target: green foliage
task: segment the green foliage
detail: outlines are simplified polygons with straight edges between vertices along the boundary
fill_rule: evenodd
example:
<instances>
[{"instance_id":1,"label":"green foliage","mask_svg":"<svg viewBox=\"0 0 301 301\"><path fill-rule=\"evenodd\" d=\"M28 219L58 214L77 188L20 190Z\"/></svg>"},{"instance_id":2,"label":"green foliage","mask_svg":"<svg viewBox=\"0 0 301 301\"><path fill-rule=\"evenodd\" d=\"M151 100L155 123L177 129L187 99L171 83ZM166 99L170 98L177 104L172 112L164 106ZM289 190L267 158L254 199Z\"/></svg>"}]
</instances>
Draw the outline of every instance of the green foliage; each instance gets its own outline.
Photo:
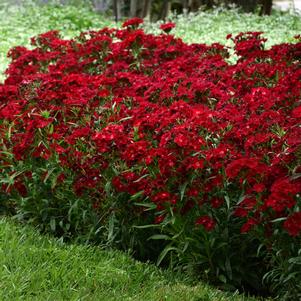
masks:
<instances>
[{"instance_id":1,"label":"green foliage","mask_svg":"<svg viewBox=\"0 0 301 301\"><path fill-rule=\"evenodd\" d=\"M210 232L206 231L204 227L196 227L195 220L199 213L196 208L185 215L177 214L170 211L170 216L166 217L163 222L159 225L138 226L137 228L144 229L151 228L153 231L153 235L148 237L155 245L159 244L161 252L157 256L157 265L163 265L168 266L193 277L212 283L224 290L235 291L235 287L242 287L247 291L251 291L255 290L257 294L268 295L269 293L262 284L262 278L266 272L266 267L262 265L266 249L262 248L262 253L259 253L257 249L258 241L253 233L243 236L238 234L243 222L233 216L233 212L237 203L236 199L240 197L233 195L227 198L227 205L219 208L214 217L218 222L218 226L214 231ZM135 221L136 223L141 225L141 221Z\"/></svg>"},{"instance_id":2,"label":"green foliage","mask_svg":"<svg viewBox=\"0 0 301 301\"><path fill-rule=\"evenodd\" d=\"M264 278L264 282L271 284L273 290L279 293L279 298L284 301L287 301L301 298L301 249L299 241L297 239L294 241L289 241L285 235L279 235L279 233L275 233L276 235L271 239L272 243L270 247L271 249L270 255L268 259L271 261L271 270L265 274Z\"/></svg>"},{"instance_id":3,"label":"green foliage","mask_svg":"<svg viewBox=\"0 0 301 301\"><path fill-rule=\"evenodd\" d=\"M89 247L81 245L67 245L58 240L39 235L36 231L27 226L21 227L5 219L0 219L0 300L7 300L140 300L152 300L189 301L193 300L238 301L255 301L255 299L236 294L232 295L219 291L201 283L194 285L187 279L168 271L163 272L151 265L138 263L125 254L117 251L103 251L96 247Z\"/></svg>"},{"instance_id":4,"label":"green foliage","mask_svg":"<svg viewBox=\"0 0 301 301\"><path fill-rule=\"evenodd\" d=\"M84 197L80 198L76 197L72 189L73 176L70 172L68 173L58 164L54 161L48 161L45 166L41 160L32 160L25 165L22 161L16 162L11 157L10 167L7 167L2 175L0 183L8 186L5 190L10 191L11 187L18 177L22 177L26 174L30 173L30 180L26 181L25 186L31 191L31 195L27 197L14 193L8 197L11 199L2 202L2 212L7 213L14 214L19 221L28 221L33 224L38 226L41 231L51 233L62 238L64 240L68 240L71 238L76 241L86 242L92 240L95 242L99 239L103 238L101 234L106 229L102 224L102 217L98 217L97 213L92 208L92 203ZM64 175L65 180L63 185L61 185L60 176ZM13 208L16 201L19 205L16 212ZM0 197L4 198L3 193Z\"/></svg>"},{"instance_id":5,"label":"green foliage","mask_svg":"<svg viewBox=\"0 0 301 301\"><path fill-rule=\"evenodd\" d=\"M241 13L236 9L229 10L221 9L217 9L208 11L188 14L188 16L180 15L174 15L170 16L170 20L176 23L176 28L172 31L176 36L181 37L186 43L204 43L208 44L217 42L224 43L226 35L230 33L234 35L241 32L256 31L262 31L268 40L266 44L267 47L284 42L292 42L295 35L300 34L301 30L301 20L299 15L291 15L287 13L279 12L274 11L273 15L261 17L254 14ZM156 24L149 24L149 31L159 33L159 26Z\"/></svg>"}]
</instances>

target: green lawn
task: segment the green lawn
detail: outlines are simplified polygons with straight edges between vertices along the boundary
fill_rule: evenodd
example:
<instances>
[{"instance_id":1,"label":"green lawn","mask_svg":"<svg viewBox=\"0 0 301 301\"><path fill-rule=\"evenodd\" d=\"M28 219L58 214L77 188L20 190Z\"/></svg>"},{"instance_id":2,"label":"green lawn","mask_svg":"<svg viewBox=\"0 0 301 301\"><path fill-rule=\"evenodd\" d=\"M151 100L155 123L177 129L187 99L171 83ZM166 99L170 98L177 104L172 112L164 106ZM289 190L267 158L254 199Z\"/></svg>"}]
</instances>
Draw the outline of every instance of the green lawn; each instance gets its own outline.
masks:
<instances>
[{"instance_id":1,"label":"green lawn","mask_svg":"<svg viewBox=\"0 0 301 301\"><path fill-rule=\"evenodd\" d=\"M249 298L236 294L223 293L204 284L190 285L187 281L167 271L162 271L149 264L143 264L133 260L126 254L116 251L104 251L96 247L77 245L68 245L52 238L41 235L31 227L18 225L3 217L0 221L0 300L53 300L57 301L66 300L118 300L157 301L161 300L198 301L244 301L254 301L259 299Z\"/></svg>"}]
</instances>

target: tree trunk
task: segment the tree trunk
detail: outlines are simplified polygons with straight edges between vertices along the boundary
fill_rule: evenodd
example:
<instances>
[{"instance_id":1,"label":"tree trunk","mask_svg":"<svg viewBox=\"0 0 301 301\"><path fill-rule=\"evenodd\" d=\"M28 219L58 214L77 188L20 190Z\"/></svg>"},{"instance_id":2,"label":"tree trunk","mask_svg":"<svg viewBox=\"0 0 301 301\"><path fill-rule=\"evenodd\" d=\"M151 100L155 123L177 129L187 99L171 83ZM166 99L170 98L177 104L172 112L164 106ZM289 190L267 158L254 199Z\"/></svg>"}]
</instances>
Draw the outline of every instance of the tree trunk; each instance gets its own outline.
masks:
<instances>
[{"instance_id":1,"label":"tree trunk","mask_svg":"<svg viewBox=\"0 0 301 301\"><path fill-rule=\"evenodd\" d=\"M131 0L130 5L130 16L131 18L139 16L138 15L137 9L138 7L138 0Z\"/></svg>"},{"instance_id":2,"label":"tree trunk","mask_svg":"<svg viewBox=\"0 0 301 301\"><path fill-rule=\"evenodd\" d=\"M182 0L182 3L183 9L188 9L189 5L189 0Z\"/></svg>"},{"instance_id":3,"label":"tree trunk","mask_svg":"<svg viewBox=\"0 0 301 301\"><path fill-rule=\"evenodd\" d=\"M201 4L199 0L189 0L189 5L190 11L195 12L197 12L200 7Z\"/></svg>"},{"instance_id":4,"label":"tree trunk","mask_svg":"<svg viewBox=\"0 0 301 301\"><path fill-rule=\"evenodd\" d=\"M253 1L247 0L238 0L234 1L234 3L241 7L242 7L242 9L246 12L253 12L255 11L258 4L258 0L251 0Z\"/></svg>"},{"instance_id":5,"label":"tree trunk","mask_svg":"<svg viewBox=\"0 0 301 301\"><path fill-rule=\"evenodd\" d=\"M116 23L119 19L118 12L118 4L119 0L114 0L113 3L113 9L115 20Z\"/></svg>"},{"instance_id":6,"label":"tree trunk","mask_svg":"<svg viewBox=\"0 0 301 301\"><path fill-rule=\"evenodd\" d=\"M262 2L261 11L260 9L260 13L261 17L263 15L270 15L272 10L273 1L271 0L263 0Z\"/></svg>"},{"instance_id":7,"label":"tree trunk","mask_svg":"<svg viewBox=\"0 0 301 301\"><path fill-rule=\"evenodd\" d=\"M165 18L167 18L170 11L171 5L171 4L170 0L164 0L163 2L162 9L160 17L160 19L165 20L167 19Z\"/></svg>"},{"instance_id":8,"label":"tree trunk","mask_svg":"<svg viewBox=\"0 0 301 301\"><path fill-rule=\"evenodd\" d=\"M203 2L207 9L208 8L212 8L214 4L213 2L215 1L212 0L204 0Z\"/></svg>"},{"instance_id":9,"label":"tree trunk","mask_svg":"<svg viewBox=\"0 0 301 301\"><path fill-rule=\"evenodd\" d=\"M151 8L152 0L144 0L143 13L142 12L143 18L149 19L147 20L150 20L151 14Z\"/></svg>"},{"instance_id":10,"label":"tree trunk","mask_svg":"<svg viewBox=\"0 0 301 301\"><path fill-rule=\"evenodd\" d=\"M96 11L100 12L104 12L108 10L109 8L109 1L107 0L94 0L93 1L92 0L93 6L96 10Z\"/></svg>"},{"instance_id":11,"label":"tree trunk","mask_svg":"<svg viewBox=\"0 0 301 301\"><path fill-rule=\"evenodd\" d=\"M293 0L291 0L292 10L293 13L296 13L296 8L295 1Z\"/></svg>"},{"instance_id":12,"label":"tree trunk","mask_svg":"<svg viewBox=\"0 0 301 301\"><path fill-rule=\"evenodd\" d=\"M182 0L183 12L184 15L187 15L189 8L189 0Z\"/></svg>"},{"instance_id":13,"label":"tree trunk","mask_svg":"<svg viewBox=\"0 0 301 301\"><path fill-rule=\"evenodd\" d=\"M122 11L122 9L124 5L124 0L118 0L117 10L118 12L119 20L121 20L123 16Z\"/></svg>"}]
</instances>

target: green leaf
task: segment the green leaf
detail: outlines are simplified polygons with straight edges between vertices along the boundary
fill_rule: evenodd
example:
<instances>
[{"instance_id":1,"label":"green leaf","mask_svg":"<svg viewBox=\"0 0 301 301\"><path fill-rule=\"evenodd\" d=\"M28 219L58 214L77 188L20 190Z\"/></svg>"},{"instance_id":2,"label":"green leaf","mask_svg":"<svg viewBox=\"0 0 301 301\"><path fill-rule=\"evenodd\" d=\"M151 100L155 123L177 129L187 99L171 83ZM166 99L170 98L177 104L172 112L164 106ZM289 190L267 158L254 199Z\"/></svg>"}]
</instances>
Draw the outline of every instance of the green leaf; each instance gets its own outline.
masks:
<instances>
[{"instance_id":1,"label":"green leaf","mask_svg":"<svg viewBox=\"0 0 301 301\"><path fill-rule=\"evenodd\" d=\"M50 227L52 232L55 232L56 228L56 220L53 218L51 218L50 223Z\"/></svg>"},{"instance_id":2,"label":"green leaf","mask_svg":"<svg viewBox=\"0 0 301 301\"><path fill-rule=\"evenodd\" d=\"M150 174L146 174L142 176L141 177L134 181L132 182L134 183L138 183L139 182L144 178L148 177L149 175Z\"/></svg>"},{"instance_id":3,"label":"green leaf","mask_svg":"<svg viewBox=\"0 0 301 301\"><path fill-rule=\"evenodd\" d=\"M147 208L148 209L143 210L146 212L146 211L150 211L156 209L157 205L156 207L156 204L152 203L145 203L147 202L139 203L135 202L134 205Z\"/></svg>"},{"instance_id":4,"label":"green leaf","mask_svg":"<svg viewBox=\"0 0 301 301\"><path fill-rule=\"evenodd\" d=\"M49 178L50 176L56 168L54 168L50 169L47 173L47 174L44 179L43 183L45 184Z\"/></svg>"},{"instance_id":5,"label":"green leaf","mask_svg":"<svg viewBox=\"0 0 301 301\"><path fill-rule=\"evenodd\" d=\"M290 178L291 180L295 180L301 177L301 173L297 173L293 174Z\"/></svg>"},{"instance_id":6,"label":"green leaf","mask_svg":"<svg viewBox=\"0 0 301 301\"><path fill-rule=\"evenodd\" d=\"M238 205L244 201L246 199L246 195L242 194L239 198L238 203L237 201L237 205Z\"/></svg>"},{"instance_id":7,"label":"green leaf","mask_svg":"<svg viewBox=\"0 0 301 301\"><path fill-rule=\"evenodd\" d=\"M188 185L188 182L186 182L181 186L180 191L180 201L182 201L183 200L187 185Z\"/></svg>"},{"instance_id":8,"label":"green leaf","mask_svg":"<svg viewBox=\"0 0 301 301\"><path fill-rule=\"evenodd\" d=\"M109 221L109 225L108 238L107 237L108 241L113 241L116 235L114 235L115 221L115 214L113 213L110 217Z\"/></svg>"},{"instance_id":9,"label":"green leaf","mask_svg":"<svg viewBox=\"0 0 301 301\"><path fill-rule=\"evenodd\" d=\"M4 154L11 158L13 158L14 155L11 153L7 151L0 151L0 153Z\"/></svg>"},{"instance_id":10,"label":"green leaf","mask_svg":"<svg viewBox=\"0 0 301 301\"><path fill-rule=\"evenodd\" d=\"M137 199L144 195L144 191L143 190L138 192L135 194L130 196L130 200L132 201Z\"/></svg>"},{"instance_id":11,"label":"green leaf","mask_svg":"<svg viewBox=\"0 0 301 301\"><path fill-rule=\"evenodd\" d=\"M179 249L175 247L169 245L167 246L166 246L160 254L157 261L156 265L159 266L169 252L174 251L179 251Z\"/></svg>"},{"instance_id":12,"label":"green leaf","mask_svg":"<svg viewBox=\"0 0 301 301\"><path fill-rule=\"evenodd\" d=\"M50 117L50 112L46 110L41 112L41 116L47 119L48 118Z\"/></svg>"},{"instance_id":13,"label":"green leaf","mask_svg":"<svg viewBox=\"0 0 301 301\"><path fill-rule=\"evenodd\" d=\"M79 200L76 200L71 206L69 210L68 211L68 221L71 222L71 219L73 211L78 207Z\"/></svg>"},{"instance_id":14,"label":"green leaf","mask_svg":"<svg viewBox=\"0 0 301 301\"><path fill-rule=\"evenodd\" d=\"M8 131L7 132L7 137L9 141L11 137L12 128L14 125L14 123L12 123L9 127Z\"/></svg>"},{"instance_id":15,"label":"green leaf","mask_svg":"<svg viewBox=\"0 0 301 301\"><path fill-rule=\"evenodd\" d=\"M226 258L225 265L225 267L227 274L230 279L232 279L232 269L231 264L229 258Z\"/></svg>"},{"instance_id":16,"label":"green leaf","mask_svg":"<svg viewBox=\"0 0 301 301\"><path fill-rule=\"evenodd\" d=\"M54 126L52 122L49 127L49 134L52 134L54 131Z\"/></svg>"},{"instance_id":17,"label":"green leaf","mask_svg":"<svg viewBox=\"0 0 301 301\"><path fill-rule=\"evenodd\" d=\"M228 211L230 208L230 200L228 196L226 194L225 199L227 205Z\"/></svg>"},{"instance_id":18,"label":"green leaf","mask_svg":"<svg viewBox=\"0 0 301 301\"><path fill-rule=\"evenodd\" d=\"M148 240L171 240L171 239L168 235L160 234L155 234L148 238Z\"/></svg>"},{"instance_id":19,"label":"green leaf","mask_svg":"<svg viewBox=\"0 0 301 301\"><path fill-rule=\"evenodd\" d=\"M128 116L126 117L125 117L121 119L118 121L119 123L133 118L133 116Z\"/></svg>"},{"instance_id":20,"label":"green leaf","mask_svg":"<svg viewBox=\"0 0 301 301\"><path fill-rule=\"evenodd\" d=\"M284 217L280 217L280 218L275 219L270 222L274 223L281 222L286 220L288 218Z\"/></svg>"},{"instance_id":21,"label":"green leaf","mask_svg":"<svg viewBox=\"0 0 301 301\"><path fill-rule=\"evenodd\" d=\"M301 258L299 257L293 257L295 258L291 258L287 261L290 263L301 265Z\"/></svg>"},{"instance_id":22,"label":"green leaf","mask_svg":"<svg viewBox=\"0 0 301 301\"><path fill-rule=\"evenodd\" d=\"M221 282L226 283L227 283L227 278L223 275L219 275L218 278Z\"/></svg>"},{"instance_id":23,"label":"green leaf","mask_svg":"<svg viewBox=\"0 0 301 301\"><path fill-rule=\"evenodd\" d=\"M151 228L160 227L160 225L158 224L150 224L146 225L136 226L134 224L133 228L142 229Z\"/></svg>"}]
</instances>

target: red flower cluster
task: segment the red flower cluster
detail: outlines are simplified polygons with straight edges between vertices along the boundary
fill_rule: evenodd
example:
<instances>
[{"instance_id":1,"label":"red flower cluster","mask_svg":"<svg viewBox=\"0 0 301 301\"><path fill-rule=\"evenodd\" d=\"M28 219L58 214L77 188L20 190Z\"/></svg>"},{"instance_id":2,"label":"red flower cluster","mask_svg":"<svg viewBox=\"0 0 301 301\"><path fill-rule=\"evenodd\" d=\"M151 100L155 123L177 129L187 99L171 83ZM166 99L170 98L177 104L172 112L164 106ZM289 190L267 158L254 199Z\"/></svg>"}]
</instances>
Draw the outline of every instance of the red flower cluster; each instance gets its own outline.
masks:
<instances>
[{"instance_id":1,"label":"red flower cluster","mask_svg":"<svg viewBox=\"0 0 301 301\"><path fill-rule=\"evenodd\" d=\"M175 29L175 23L169 22L170 23L165 23L160 25L160 29L167 33L169 33L174 27Z\"/></svg>"},{"instance_id":2,"label":"red flower cluster","mask_svg":"<svg viewBox=\"0 0 301 301\"><path fill-rule=\"evenodd\" d=\"M141 24L143 23L143 19L137 17L133 17L135 18L132 18L126 21L122 24L122 27L137 27Z\"/></svg>"},{"instance_id":3,"label":"red flower cluster","mask_svg":"<svg viewBox=\"0 0 301 301\"><path fill-rule=\"evenodd\" d=\"M287 219L284 223L284 228L288 231L291 236L298 236L301 231L301 212L296 212L287 218Z\"/></svg>"},{"instance_id":4,"label":"red flower cluster","mask_svg":"<svg viewBox=\"0 0 301 301\"><path fill-rule=\"evenodd\" d=\"M124 23L125 29L105 29L83 33L75 40L62 40L56 31L48 32L32 40L36 47L30 50L23 47L13 48L8 55L13 59L7 71L8 78L0 86L0 120L1 150L12 152L16 161L26 162L35 158L41 162L52 159L74 175L73 189L77 194L103 192L107 182L111 181L117 192L146 197L155 204L160 217L170 211L184 216L194 211L196 224L201 224L209 231L215 227L214 215L224 206L229 206L225 200L227 195L244 194L244 201L230 200L234 215L246 222L241 232L246 232L257 225L269 224L280 215L289 217L283 226L292 236L300 235L301 219L297 209L300 205L301 179L298 175L301 164L301 106L300 102L301 80L301 43L276 45L269 50L264 50L264 42L259 33L241 34L234 38L236 55L240 56L236 64L229 64L226 59L229 55L226 48L221 45L186 44L171 35L153 36L135 28L141 23L141 19L133 19ZM15 183L15 187L23 196L27 193L22 181L23 174ZM1 152L1 171L11 164ZM102 176L110 168L116 172L111 178ZM160 26L164 30L171 30L174 25L170 23ZM156 222L163 220L157 217Z\"/></svg>"},{"instance_id":5,"label":"red flower cluster","mask_svg":"<svg viewBox=\"0 0 301 301\"><path fill-rule=\"evenodd\" d=\"M200 225L205 226L203 227L207 230L205 231L210 231L214 229L215 225L215 221L211 218L208 216L202 216L197 219L195 223L196 225Z\"/></svg>"}]
</instances>

